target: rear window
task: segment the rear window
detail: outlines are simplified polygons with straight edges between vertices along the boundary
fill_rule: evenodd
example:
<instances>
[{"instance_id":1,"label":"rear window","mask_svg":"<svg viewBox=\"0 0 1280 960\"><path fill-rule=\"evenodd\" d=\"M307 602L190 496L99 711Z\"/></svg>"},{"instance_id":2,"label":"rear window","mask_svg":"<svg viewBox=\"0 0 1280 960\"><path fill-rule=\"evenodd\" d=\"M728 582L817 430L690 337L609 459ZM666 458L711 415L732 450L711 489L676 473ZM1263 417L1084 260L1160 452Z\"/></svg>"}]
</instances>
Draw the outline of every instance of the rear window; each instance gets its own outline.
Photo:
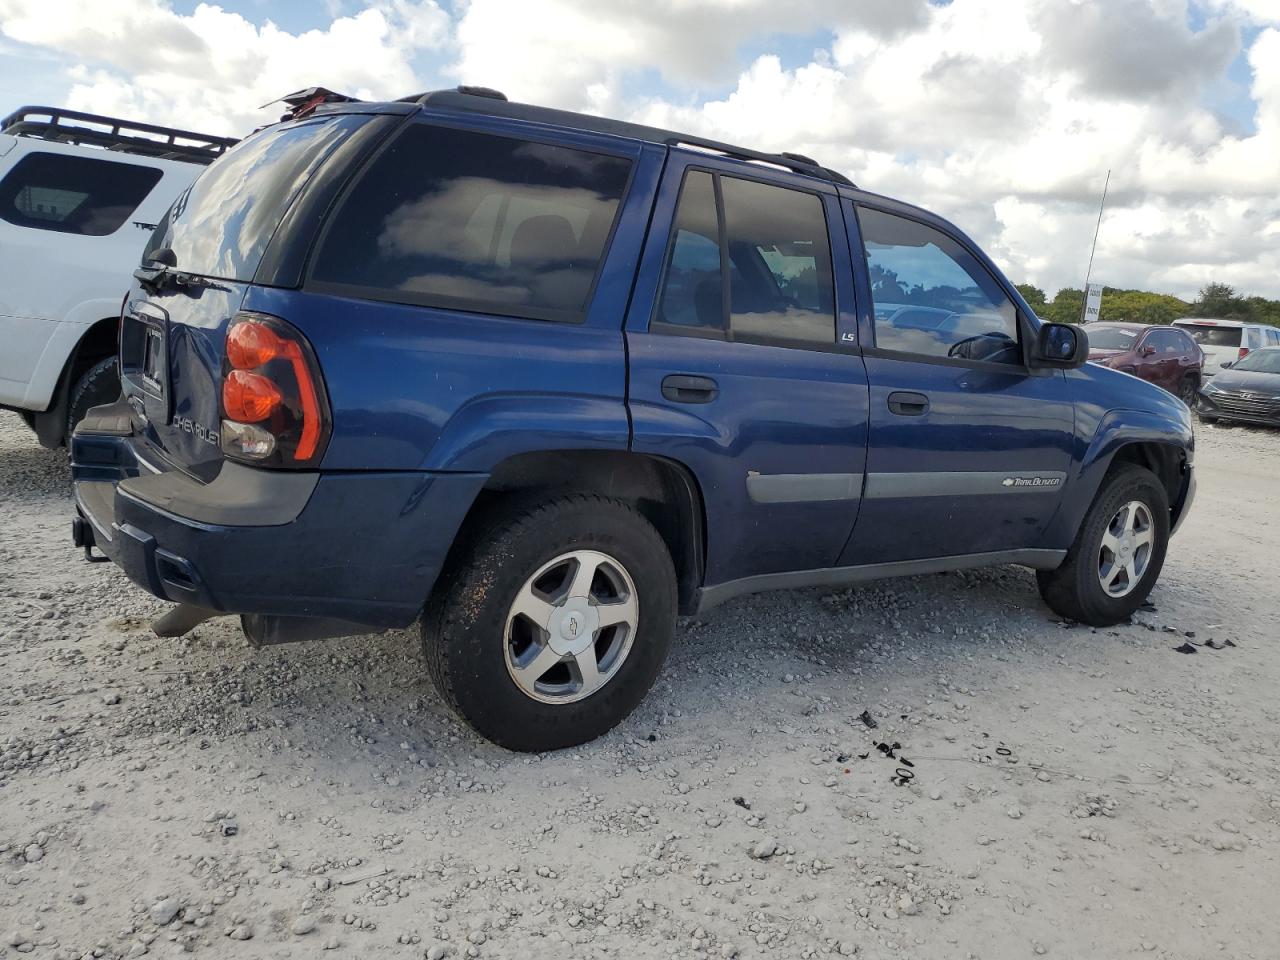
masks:
<instances>
[{"instance_id":1,"label":"rear window","mask_svg":"<svg viewBox=\"0 0 1280 960\"><path fill-rule=\"evenodd\" d=\"M1203 346L1239 347L1241 343L1242 328L1236 327L1224 327L1205 325L1188 325L1178 325L1198 343Z\"/></svg>"},{"instance_id":2,"label":"rear window","mask_svg":"<svg viewBox=\"0 0 1280 960\"><path fill-rule=\"evenodd\" d=\"M572 321L581 320L630 175L631 162L617 156L424 124L414 124L381 152L345 199L326 230L311 276L312 287L355 296L540 319Z\"/></svg>"},{"instance_id":3,"label":"rear window","mask_svg":"<svg viewBox=\"0 0 1280 960\"><path fill-rule=\"evenodd\" d=\"M52 153L31 153L20 160L0 182L0 217L11 224L66 233L95 236L112 234L121 227L162 177L162 171L156 168L108 160Z\"/></svg>"},{"instance_id":4,"label":"rear window","mask_svg":"<svg viewBox=\"0 0 1280 960\"><path fill-rule=\"evenodd\" d=\"M210 165L188 190L180 195L157 227L144 253L144 260L156 249L167 247L174 251L178 270L226 280L251 281L269 241L300 190L334 148L356 128L368 120L368 116L346 115L269 128L244 140Z\"/></svg>"}]
</instances>

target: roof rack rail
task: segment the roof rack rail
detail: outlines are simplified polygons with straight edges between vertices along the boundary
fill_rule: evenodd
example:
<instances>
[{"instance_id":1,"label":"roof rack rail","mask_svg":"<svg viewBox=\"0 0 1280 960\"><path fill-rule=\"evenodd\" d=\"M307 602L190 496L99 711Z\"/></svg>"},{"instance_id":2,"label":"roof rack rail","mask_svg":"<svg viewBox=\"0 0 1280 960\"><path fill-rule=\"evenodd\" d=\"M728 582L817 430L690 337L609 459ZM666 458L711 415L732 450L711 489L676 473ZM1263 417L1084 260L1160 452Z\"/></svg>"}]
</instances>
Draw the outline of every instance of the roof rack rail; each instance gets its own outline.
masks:
<instances>
[{"instance_id":1,"label":"roof rack rail","mask_svg":"<svg viewBox=\"0 0 1280 960\"><path fill-rule=\"evenodd\" d=\"M106 150L156 158L209 164L237 142L238 138L228 138L49 106L30 105L19 108L0 122L0 132L8 134L71 144L84 144L102 147Z\"/></svg>"},{"instance_id":2,"label":"roof rack rail","mask_svg":"<svg viewBox=\"0 0 1280 960\"><path fill-rule=\"evenodd\" d=\"M822 166L807 156L792 152L768 153L735 146L708 139L677 134L665 141L668 146L687 146L717 153L736 159L764 163L849 186L855 185L842 174Z\"/></svg>"}]
</instances>

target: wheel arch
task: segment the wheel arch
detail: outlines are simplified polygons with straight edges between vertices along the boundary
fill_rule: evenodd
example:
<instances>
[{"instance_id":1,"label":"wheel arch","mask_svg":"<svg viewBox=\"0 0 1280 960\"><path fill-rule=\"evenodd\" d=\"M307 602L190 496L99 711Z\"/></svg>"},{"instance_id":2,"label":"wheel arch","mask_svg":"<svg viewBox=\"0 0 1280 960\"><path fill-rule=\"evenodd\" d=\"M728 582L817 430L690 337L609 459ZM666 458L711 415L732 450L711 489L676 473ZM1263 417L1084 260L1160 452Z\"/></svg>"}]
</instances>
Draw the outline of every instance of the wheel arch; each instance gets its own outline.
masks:
<instances>
[{"instance_id":1,"label":"wheel arch","mask_svg":"<svg viewBox=\"0 0 1280 960\"><path fill-rule=\"evenodd\" d=\"M674 460L627 451L572 449L525 452L510 456L495 465L464 521L464 529L499 503L514 497L545 498L574 493L594 493L629 503L653 525L670 551L677 578L679 611L690 614L695 608L705 569L706 539L705 509L702 492L695 477L686 466Z\"/></svg>"},{"instance_id":2,"label":"wheel arch","mask_svg":"<svg viewBox=\"0 0 1280 960\"><path fill-rule=\"evenodd\" d=\"M1064 493L1064 502L1045 541L1045 546L1065 548L1070 546L1086 513L1096 498L1108 474L1119 464L1131 463L1149 470L1160 480L1166 492L1170 506L1170 529L1176 528L1187 503L1194 442L1189 423L1176 423L1154 411L1113 411L1103 418L1082 457L1078 468Z\"/></svg>"},{"instance_id":3,"label":"wheel arch","mask_svg":"<svg viewBox=\"0 0 1280 960\"><path fill-rule=\"evenodd\" d=\"M106 317L87 325L65 361L48 408L34 416L33 427L41 444L47 447L58 447L67 441L66 422L72 387L81 376L96 363L118 352L119 317Z\"/></svg>"}]
</instances>

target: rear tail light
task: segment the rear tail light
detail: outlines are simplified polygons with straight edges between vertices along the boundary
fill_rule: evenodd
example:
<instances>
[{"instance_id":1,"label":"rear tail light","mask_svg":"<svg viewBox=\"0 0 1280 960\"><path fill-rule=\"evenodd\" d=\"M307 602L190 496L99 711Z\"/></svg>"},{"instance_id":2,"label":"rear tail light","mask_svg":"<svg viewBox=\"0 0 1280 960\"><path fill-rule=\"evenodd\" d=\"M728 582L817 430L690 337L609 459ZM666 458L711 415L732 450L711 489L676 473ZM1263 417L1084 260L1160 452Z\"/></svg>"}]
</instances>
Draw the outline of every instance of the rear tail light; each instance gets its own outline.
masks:
<instances>
[{"instance_id":1,"label":"rear tail light","mask_svg":"<svg viewBox=\"0 0 1280 960\"><path fill-rule=\"evenodd\" d=\"M235 315L228 329L221 392L223 416L220 447L228 457L265 466L294 467L314 466L319 462L330 433L329 407L322 379L313 352L304 337L284 321L268 315L244 312Z\"/></svg>"},{"instance_id":2,"label":"rear tail light","mask_svg":"<svg viewBox=\"0 0 1280 960\"><path fill-rule=\"evenodd\" d=\"M1237 360L1243 359L1249 354L1250 350L1246 347L1240 347L1238 354Z\"/></svg>"}]
</instances>

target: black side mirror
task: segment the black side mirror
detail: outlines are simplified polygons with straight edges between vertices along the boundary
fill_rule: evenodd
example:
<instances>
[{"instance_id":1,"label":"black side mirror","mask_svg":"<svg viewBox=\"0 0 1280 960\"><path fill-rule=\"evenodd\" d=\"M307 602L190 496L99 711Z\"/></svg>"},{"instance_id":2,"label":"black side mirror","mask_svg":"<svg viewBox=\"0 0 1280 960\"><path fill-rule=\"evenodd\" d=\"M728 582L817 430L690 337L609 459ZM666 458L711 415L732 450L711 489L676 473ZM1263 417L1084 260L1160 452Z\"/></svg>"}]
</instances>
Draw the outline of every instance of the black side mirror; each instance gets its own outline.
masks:
<instances>
[{"instance_id":1,"label":"black side mirror","mask_svg":"<svg viewBox=\"0 0 1280 960\"><path fill-rule=\"evenodd\" d=\"M1039 330L1033 351L1032 366L1059 368L1078 368L1087 361L1089 349L1087 335L1083 328L1074 325L1055 323L1043 323Z\"/></svg>"}]
</instances>

